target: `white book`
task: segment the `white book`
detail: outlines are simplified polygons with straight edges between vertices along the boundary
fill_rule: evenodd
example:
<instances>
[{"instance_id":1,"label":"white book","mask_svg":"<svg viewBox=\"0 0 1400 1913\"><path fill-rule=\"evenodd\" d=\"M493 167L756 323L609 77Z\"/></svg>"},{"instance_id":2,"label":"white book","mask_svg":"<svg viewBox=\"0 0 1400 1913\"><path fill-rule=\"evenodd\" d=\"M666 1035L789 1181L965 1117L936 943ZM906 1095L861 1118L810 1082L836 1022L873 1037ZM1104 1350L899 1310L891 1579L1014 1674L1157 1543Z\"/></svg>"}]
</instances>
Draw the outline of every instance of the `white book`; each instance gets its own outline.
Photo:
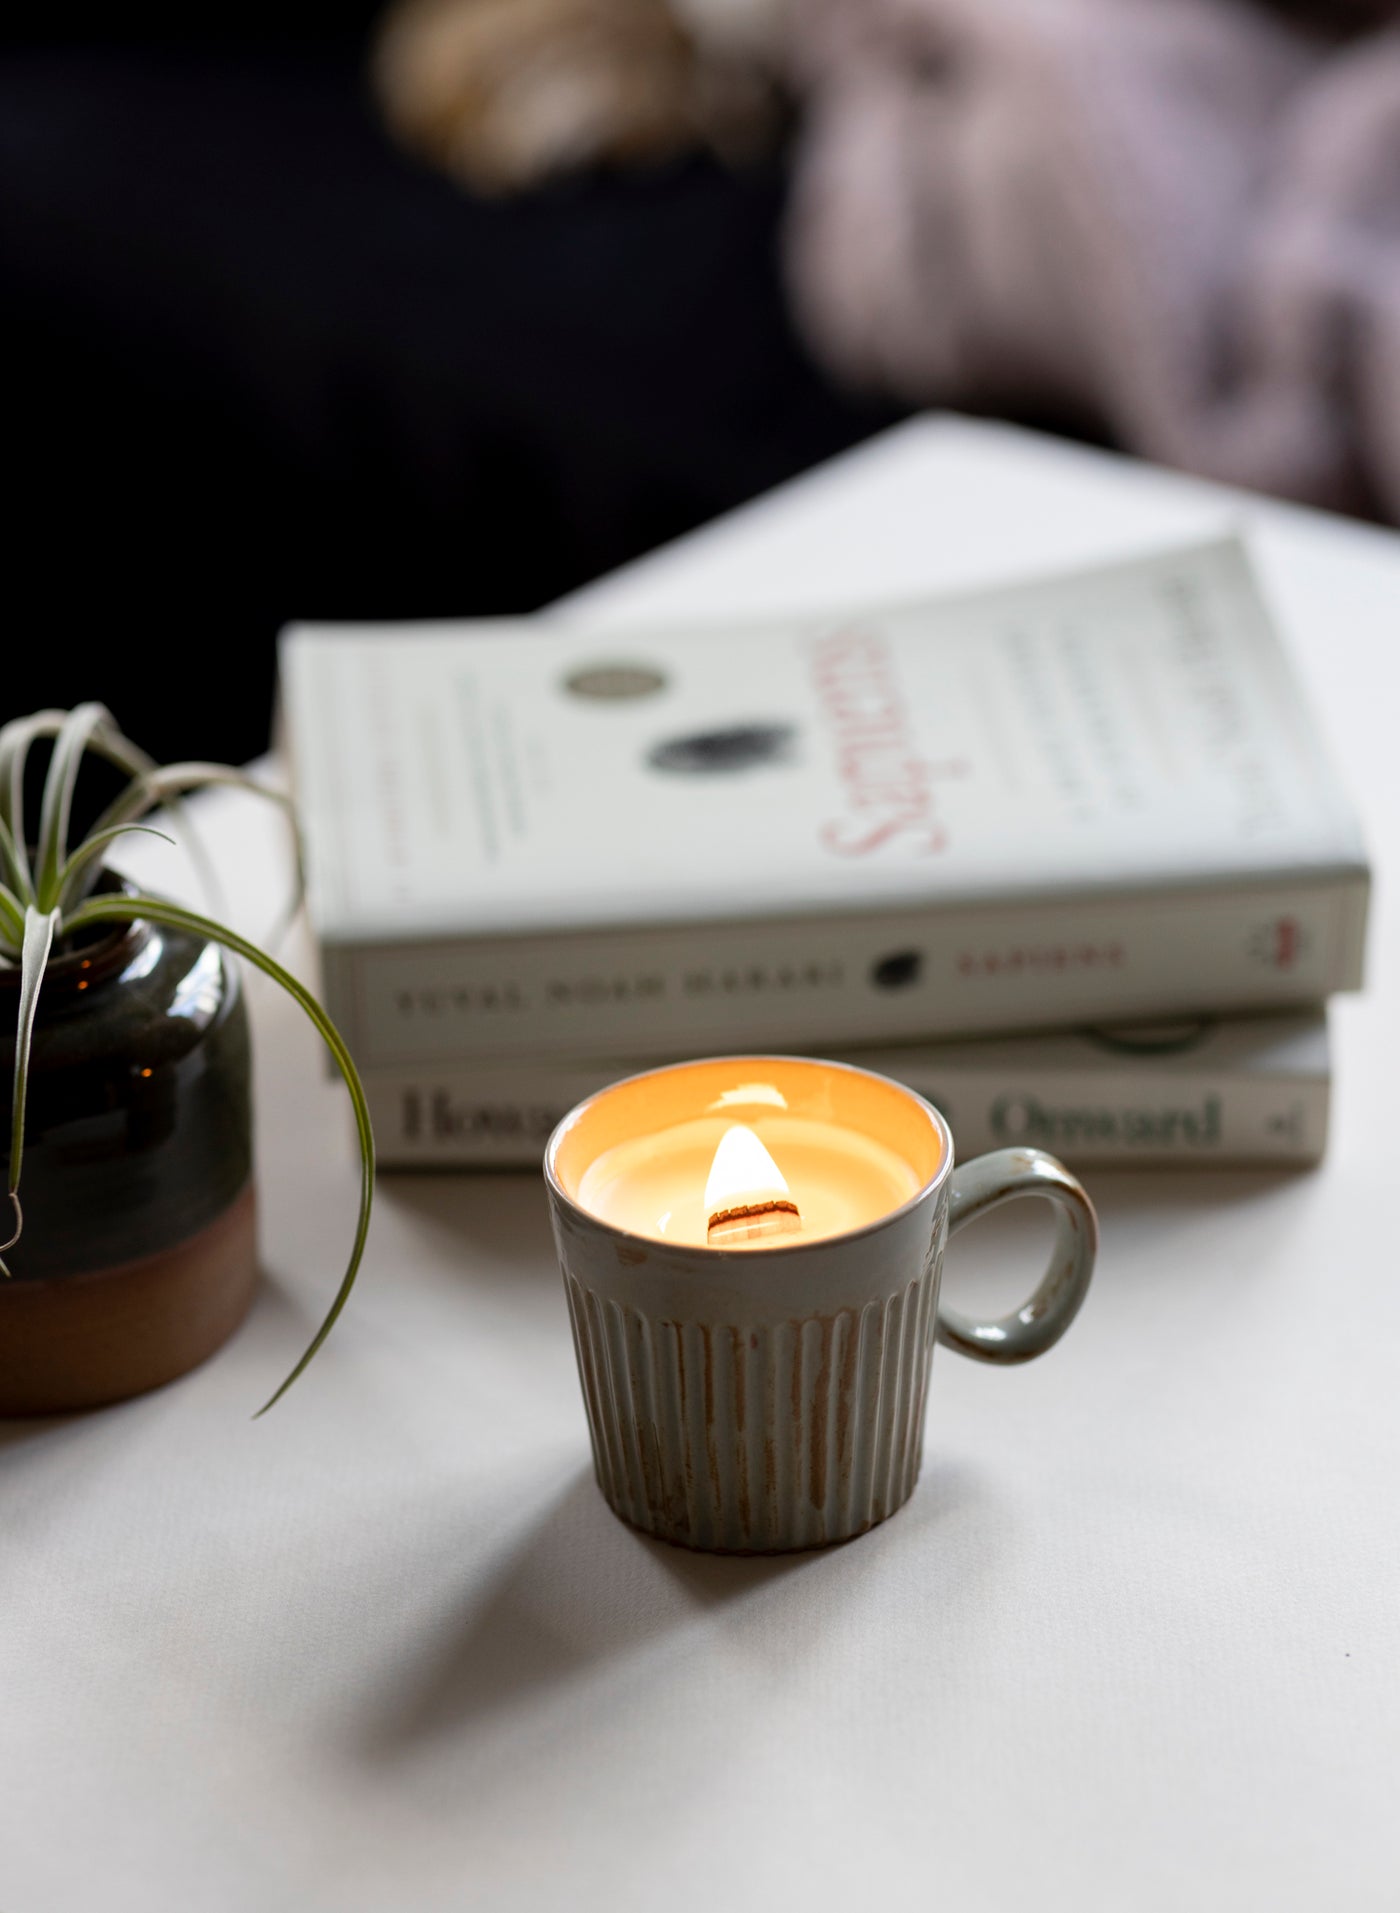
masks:
<instances>
[{"instance_id":1,"label":"white book","mask_svg":"<svg viewBox=\"0 0 1400 1913\"><path fill-rule=\"evenodd\" d=\"M941 1109L953 1129L959 1159L1018 1143L1047 1149L1074 1166L1213 1163L1304 1166L1321 1158L1327 1135L1330 1073L1326 1017L1321 1012L1164 1024L856 1051L841 1058L902 1081ZM548 1135L576 1102L637 1067L635 1060L433 1069L369 1071L365 1081L383 1167L538 1167Z\"/></svg>"},{"instance_id":2,"label":"white book","mask_svg":"<svg viewBox=\"0 0 1400 1913\"><path fill-rule=\"evenodd\" d=\"M753 1048L814 1048L1143 1016L1303 1004L1360 983L1368 886L1364 846L1236 542L1222 541L1028 585L858 615L610 638L536 621L294 629L283 637L284 694L328 1004L363 1067Z\"/></svg>"}]
</instances>

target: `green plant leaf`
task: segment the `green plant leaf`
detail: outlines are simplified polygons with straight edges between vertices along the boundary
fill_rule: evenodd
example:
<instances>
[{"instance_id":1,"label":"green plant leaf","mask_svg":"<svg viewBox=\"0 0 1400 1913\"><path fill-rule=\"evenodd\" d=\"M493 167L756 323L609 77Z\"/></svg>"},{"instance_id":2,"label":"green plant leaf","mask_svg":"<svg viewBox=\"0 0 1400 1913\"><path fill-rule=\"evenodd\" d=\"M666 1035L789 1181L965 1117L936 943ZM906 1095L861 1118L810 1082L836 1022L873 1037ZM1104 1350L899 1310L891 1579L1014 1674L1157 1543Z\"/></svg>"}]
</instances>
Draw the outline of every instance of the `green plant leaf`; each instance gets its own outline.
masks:
<instances>
[{"instance_id":1,"label":"green plant leaf","mask_svg":"<svg viewBox=\"0 0 1400 1913\"><path fill-rule=\"evenodd\" d=\"M27 866L20 858L14 838L4 817L0 814L0 880L14 892L28 900L29 886Z\"/></svg>"},{"instance_id":2,"label":"green plant leaf","mask_svg":"<svg viewBox=\"0 0 1400 1913\"><path fill-rule=\"evenodd\" d=\"M16 886L24 895L32 891L32 878L28 858L28 839L24 821L24 783L28 754L34 742L47 735L55 735L68 714L60 710L51 709L8 721L0 730L0 815L4 819L19 866L22 881Z\"/></svg>"},{"instance_id":3,"label":"green plant leaf","mask_svg":"<svg viewBox=\"0 0 1400 1913\"><path fill-rule=\"evenodd\" d=\"M160 805L168 807L184 833L202 884L217 909L223 907L217 875L179 799L182 794L211 787L231 787L259 795L283 807L295 819L290 797L232 765L192 761L161 767L152 762L102 813L93 828L97 832L143 816ZM293 915L304 889L300 840L294 829L297 883Z\"/></svg>"},{"instance_id":4,"label":"green plant leaf","mask_svg":"<svg viewBox=\"0 0 1400 1913\"><path fill-rule=\"evenodd\" d=\"M297 915L306 890L303 846L290 796L237 767L211 762L192 761L163 767L154 767L114 801L97 821L96 829L145 814L159 805L168 805L190 838L192 850L199 848L191 828L176 807L177 795L213 786L239 789L264 798L286 811L291 828L294 862L293 894L287 907L275 923L267 941L278 944ZM218 887L212 871L201 865L200 875L207 891L218 901Z\"/></svg>"},{"instance_id":5,"label":"green plant leaf","mask_svg":"<svg viewBox=\"0 0 1400 1913\"><path fill-rule=\"evenodd\" d=\"M15 781L16 759L27 754L32 745L46 737L56 737L70 715L68 711L53 708L9 721L0 731L0 809L16 835L20 835L17 821L23 813L15 801ZM108 724L90 740L88 748L132 779L156 768L156 760L125 736L109 713Z\"/></svg>"},{"instance_id":6,"label":"green plant leaf","mask_svg":"<svg viewBox=\"0 0 1400 1913\"><path fill-rule=\"evenodd\" d=\"M12 955L14 961L20 961L24 935L26 902L4 885L0 883L0 948L6 948L6 953Z\"/></svg>"},{"instance_id":7,"label":"green plant leaf","mask_svg":"<svg viewBox=\"0 0 1400 1913\"><path fill-rule=\"evenodd\" d=\"M43 791L34 879L37 906L44 910L54 910L58 905L62 871L68 855L67 845L75 787L85 753L98 732L116 729L108 712L99 702L81 704L68 713L55 739Z\"/></svg>"},{"instance_id":8,"label":"green plant leaf","mask_svg":"<svg viewBox=\"0 0 1400 1913\"><path fill-rule=\"evenodd\" d=\"M52 708L7 722L0 730L0 814L10 833L23 878L17 887L25 895L32 894L33 884L28 857L29 837L24 818L24 782L29 753L35 743L60 734L71 713ZM111 718L89 738L87 748L133 779L156 768L155 760L124 736Z\"/></svg>"},{"instance_id":9,"label":"green plant leaf","mask_svg":"<svg viewBox=\"0 0 1400 1913\"><path fill-rule=\"evenodd\" d=\"M103 850L112 840L131 833L152 834L173 845L176 840L166 833L151 826L133 823L116 826L88 835L68 859L59 875L58 884L59 889L58 906L61 910L70 907L73 900L69 898L70 887L76 890L80 880L94 862L100 865Z\"/></svg>"},{"instance_id":10,"label":"green plant leaf","mask_svg":"<svg viewBox=\"0 0 1400 1913\"><path fill-rule=\"evenodd\" d=\"M166 766L153 765L133 780L132 786L116 798L98 820L94 828L102 828L137 817L183 792L215 786L228 786L260 795L290 810L291 801L287 794L255 778L240 768L215 762L189 761Z\"/></svg>"},{"instance_id":11,"label":"green plant leaf","mask_svg":"<svg viewBox=\"0 0 1400 1913\"><path fill-rule=\"evenodd\" d=\"M304 1371L324 1343L348 1299L363 1256L373 1201L375 1149L367 1103L356 1067L338 1031L315 997L300 981L259 948L226 927L185 908L158 898L141 895L91 897L66 920L65 931L70 933L99 922L128 922L137 917L202 936L221 945L267 974L297 1002L323 1038L345 1082L353 1107L361 1159L361 1182L358 1221L348 1263L336 1295L318 1331L290 1373L257 1414L261 1415L275 1405Z\"/></svg>"},{"instance_id":12,"label":"green plant leaf","mask_svg":"<svg viewBox=\"0 0 1400 1913\"><path fill-rule=\"evenodd\" d=\"M93 826L90 836L164 802L185 836L190 854L207 895L221 908L220 888L213 863L179 796L179 791L198 789L202 780L197 776L153 798L147 794L150 780L162 772L155 759L126 737L109 713L104 723L90 734L86 748L126 774L130 782ZM71 713L48 709L27 718L14 720L0 731L0 821L6 820L18 847L18 874L23 880L16 886L25 895L34 890L27 855L27 834L23 828L23 789L25 764L31 745L45 737L58 737ZM229 766L207 766L212 775L203 782L243 782L247 787L286 800ZM98 874L97 866L88 865L64 905L71 908ZM172 768L189 772L199 768L189 764Z\"/></svg>"},{"instance_id":13,"label":"green plant leaf","mask_svg":"<svg viewBox=\"0 0 1400 1913\"><path fill-rule=\"evenodd\" d=\"M38 998L58 921L57 911L42 912L30 905L25 914L18 1013L16 1031L16 1052L12 1099L12 1130L9 1169L9 1196L14 1210L15 1228L9 1239L0 1246L0 1257L16 1245L23 1231L23 1218L18 1195L21 1176L29 1062ZM0 1260L0 1273L10 1273Z\"/></svg>"}]
</instances>

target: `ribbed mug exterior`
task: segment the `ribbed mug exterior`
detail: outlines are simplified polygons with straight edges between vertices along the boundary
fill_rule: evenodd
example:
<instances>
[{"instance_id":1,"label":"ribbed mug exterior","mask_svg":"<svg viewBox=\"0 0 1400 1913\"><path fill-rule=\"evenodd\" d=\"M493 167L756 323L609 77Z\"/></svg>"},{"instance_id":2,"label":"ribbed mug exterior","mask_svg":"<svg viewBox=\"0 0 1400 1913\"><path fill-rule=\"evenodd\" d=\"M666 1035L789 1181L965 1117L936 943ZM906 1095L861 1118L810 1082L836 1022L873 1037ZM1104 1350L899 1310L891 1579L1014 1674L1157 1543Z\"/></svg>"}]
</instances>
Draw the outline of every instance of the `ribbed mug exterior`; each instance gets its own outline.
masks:
<instances>
[{"instance_id":1,"label":"ribbed mug exterior","mask_svg":"<svg viewBox=\"0 0 1400 1913\"><path fill-rule=\"evenodd\" d=\"M948 1211L949 1151L940 1173L915 1202L859 1233L761 1256L698 1254L681 1246L620 1235L550 1189L551 1203L599 1484L615 1512L632 1525L673 1543L722 1552L778 1552L819 1546L858 1536L906 1502L917 1482Z\"/></svg>"}]
</instances>

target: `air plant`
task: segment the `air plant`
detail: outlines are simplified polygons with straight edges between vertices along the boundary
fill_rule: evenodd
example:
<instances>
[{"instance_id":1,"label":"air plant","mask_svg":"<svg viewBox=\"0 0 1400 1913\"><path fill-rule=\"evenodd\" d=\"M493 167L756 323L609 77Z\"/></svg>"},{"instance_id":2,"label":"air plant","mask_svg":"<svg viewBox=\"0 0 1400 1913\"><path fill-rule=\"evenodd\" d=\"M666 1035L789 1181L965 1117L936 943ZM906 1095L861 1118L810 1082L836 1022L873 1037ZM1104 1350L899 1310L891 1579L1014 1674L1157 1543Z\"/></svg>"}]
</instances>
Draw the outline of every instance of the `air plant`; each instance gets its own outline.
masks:
<instances>
[{"instance_id":1,"label":"air plant","mask_svg":"<svg viewBox=\"0 0 1400 1913\"><path fill-rule=\"evenodd\" d=\"M161 766L126 738L103 705L88 702L68 712L51 709L13 720L0 728L0 962L20 969L8 1184L14 1231L0 1246L0 1258L17 1244L24 1228L20 1192L30 1051L46 966L86 933L139 920L202 936L266 973L299 1004L326 1043L350 1094L359 1142L361 1177L357 1226L344 1276L325 1318L297 1364L260 1411L265 1413L301 1375L321 1347L344 1307L362 1259L372 1206L375 1149L366 1099L354 1064L338 1031L310 991L263 950L225 925L163 898L141 893L95 893L109 846L129 832L165 835L138 820L160 807L179 817L182 797L201 788L223 785L250 790L286 806L287 799L235 767L197 762ZM106 761L129 780L80 840L69 842L74 791L84 758L89 754ZM30 836L25 819L26 769L34 745L52 739L36 834Z\"/></svg>"}]
</instances>

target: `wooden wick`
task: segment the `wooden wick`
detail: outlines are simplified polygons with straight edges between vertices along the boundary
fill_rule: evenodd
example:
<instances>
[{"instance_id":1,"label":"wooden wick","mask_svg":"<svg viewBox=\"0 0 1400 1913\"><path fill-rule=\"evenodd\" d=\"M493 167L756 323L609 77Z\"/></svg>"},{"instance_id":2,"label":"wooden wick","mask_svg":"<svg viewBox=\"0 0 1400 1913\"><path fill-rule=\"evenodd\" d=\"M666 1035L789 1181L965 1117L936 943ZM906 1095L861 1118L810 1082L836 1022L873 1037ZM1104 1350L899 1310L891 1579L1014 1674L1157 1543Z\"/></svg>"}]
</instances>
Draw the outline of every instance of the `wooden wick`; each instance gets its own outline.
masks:
<instances>
[{"instance_id":1,"label":"wooden wick","mask_svg":"<svg viewBox=\"0 0 1400 1913\"><path fill-rule=\"evenodd\" d=\"M707 1228L710 1232L725 1223L756 1218L771 1214L781 1213L799 1217L797 1204L790 1199L774 1197L751 1203L741 1204L715 1211L709 1217Z\"/></svg>"}]
</instances>

